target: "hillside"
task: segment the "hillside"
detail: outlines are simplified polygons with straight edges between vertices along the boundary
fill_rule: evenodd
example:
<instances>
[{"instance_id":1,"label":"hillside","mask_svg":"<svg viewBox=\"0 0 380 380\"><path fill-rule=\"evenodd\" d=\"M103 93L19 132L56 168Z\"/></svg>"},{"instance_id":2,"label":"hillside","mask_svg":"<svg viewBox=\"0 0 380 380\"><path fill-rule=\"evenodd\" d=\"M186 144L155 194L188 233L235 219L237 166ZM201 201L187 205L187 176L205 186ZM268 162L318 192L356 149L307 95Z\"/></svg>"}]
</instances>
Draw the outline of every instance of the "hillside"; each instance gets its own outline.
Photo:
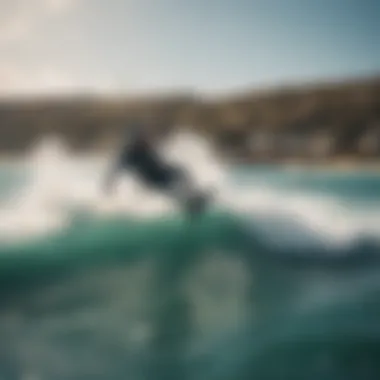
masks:
<instances>
[{"instance_id":1,"label":"hillside","mask_svg":"<svg viewBox=\"0 0 380 380\"><path fill-rule=\"evenodd\" d=\"M80 151L98 149L110 146L131 119L138 119L149 125L153 132L165 132L179 125L185 125L208 136L227 154L243 160L264 160L300 158L325 159L341 157L350 157L356 160L367 158L380 158L380 77L341 82L299 86L249 92L211 99L190 94L132 98L91 97L9 100L0 100L0 152L4 154L16 154L28 148L41 136L48 134L56 134L63 137L71 148Z\"/></svg>"}]
</instances>

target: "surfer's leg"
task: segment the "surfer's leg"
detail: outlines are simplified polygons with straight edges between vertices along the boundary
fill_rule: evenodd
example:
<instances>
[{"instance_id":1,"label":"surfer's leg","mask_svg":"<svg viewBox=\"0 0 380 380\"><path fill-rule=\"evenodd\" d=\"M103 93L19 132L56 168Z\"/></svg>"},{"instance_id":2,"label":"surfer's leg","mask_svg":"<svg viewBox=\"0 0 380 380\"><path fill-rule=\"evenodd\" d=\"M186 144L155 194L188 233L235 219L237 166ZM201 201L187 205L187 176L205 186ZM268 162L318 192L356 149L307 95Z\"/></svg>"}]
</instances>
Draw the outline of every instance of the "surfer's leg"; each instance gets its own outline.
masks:
<instances>
[{"instance_id":1,"label":"surfer's leg","mask_svg":"<svg viewBox=\"0 0 380 380\"><path fill-rule=\"evenodd\" d=\"M173 197L182 203L186 201L194 191L194 186L192 182L186 172L180 168L172 167L170 169L170 173L168 173L167 190Z\"/></svg>"}]
</instances>

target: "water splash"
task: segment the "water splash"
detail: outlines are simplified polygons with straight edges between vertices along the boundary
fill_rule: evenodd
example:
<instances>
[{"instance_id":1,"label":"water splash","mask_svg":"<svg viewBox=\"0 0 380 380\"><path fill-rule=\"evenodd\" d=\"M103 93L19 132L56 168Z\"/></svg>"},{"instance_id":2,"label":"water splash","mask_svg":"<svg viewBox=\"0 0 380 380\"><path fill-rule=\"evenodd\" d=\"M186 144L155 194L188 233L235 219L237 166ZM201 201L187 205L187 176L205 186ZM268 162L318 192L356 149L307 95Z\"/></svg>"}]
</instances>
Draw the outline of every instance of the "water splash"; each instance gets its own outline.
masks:
<instances>
[{"instance_id":1,"label":"water splash","mask_svg":"<svg viewBox=\"0 0 380 380\"><path fill-rule=\"evenodd\" d=\"M108 196L102 192L103 179L111 160L110 156L85 157L72 154L59 138L50 137L39 142L28 155L25 164L31 179L10 199L3 201L0 207L0 238L16 238L33 236L63 228L69 223L73 210L81 209L98 217L118 213L142 217L163 215L175 211L175 205L167 198L141 186L132 176L125 175L119 181L113 194ZM259 223L269 240L289 243L304 240L310 242L311 237L331 243L347 244L359 235L367 234L380 237L380 212L353 212L349 206L325 195L283 190L265 182L249 187L234 186L228 179L228 165L221 160L205 140L189 133L179 132L159 148L168 159L185 167L201 187L217 189L216 202L219 206L247 216Z\"/></svg>"}]
</instances>

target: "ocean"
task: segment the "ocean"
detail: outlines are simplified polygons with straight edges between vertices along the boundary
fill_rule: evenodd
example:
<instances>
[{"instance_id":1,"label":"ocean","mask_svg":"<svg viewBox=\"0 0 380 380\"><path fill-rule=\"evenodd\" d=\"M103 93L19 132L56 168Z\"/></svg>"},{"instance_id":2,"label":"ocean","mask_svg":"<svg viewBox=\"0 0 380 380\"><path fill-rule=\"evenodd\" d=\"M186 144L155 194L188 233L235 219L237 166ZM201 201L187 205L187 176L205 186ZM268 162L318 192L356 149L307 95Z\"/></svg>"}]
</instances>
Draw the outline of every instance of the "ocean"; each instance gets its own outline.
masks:
<instances>
[{"instance_id":1,"label":"ocean","mask_svg":"<svg viewBox=\"0 0 380 380\"><path fill-rule=\"evenodd\" d=\"M44 139L16 163L4 162L0 165L0 379L4 380L185 379L203 380L290 379L376 380L380 378L380 173L362 169L345 171L275 166L239 166L230 164L217 155L206 142L196 136L180 134L162 148L168 157L186 166L200 185L215 192L215 202L198 221L187 221L168 199L145 189L129 176L122 178L114 193L107 196L102 193L102 179L110 159L106 156L78 156L70 153L59 139Z\"/></svg>"}]
</instances>

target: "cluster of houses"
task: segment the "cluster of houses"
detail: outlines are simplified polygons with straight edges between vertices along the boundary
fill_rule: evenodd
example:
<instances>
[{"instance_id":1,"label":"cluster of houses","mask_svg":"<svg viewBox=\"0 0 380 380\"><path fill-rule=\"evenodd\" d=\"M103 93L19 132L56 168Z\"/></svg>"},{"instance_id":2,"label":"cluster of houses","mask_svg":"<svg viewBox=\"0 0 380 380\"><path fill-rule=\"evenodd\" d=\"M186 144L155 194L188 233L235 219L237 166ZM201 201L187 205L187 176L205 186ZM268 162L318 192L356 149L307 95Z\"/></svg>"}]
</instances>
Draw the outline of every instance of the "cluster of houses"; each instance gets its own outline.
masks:
<instances>
[{"instance_id":1,"label":"cluster of houses","mask_svg":"<svg viewBox=\"0 0 380 380\"><path fill-rule=\"evenodd\" d=\"M291 131L279 131L256 128L243 138L240 144L236 144L229 150L232 155L237 155L244 159L253 160L300 159L318 161L330 159L344 155L353 157L359 159L380 159L380 124L365 128L358 138L353 138L349 145L349 149L342 149L342 137L332 130L324 129L317 131L303 133Z\"/></svg>"}]
</instances>

